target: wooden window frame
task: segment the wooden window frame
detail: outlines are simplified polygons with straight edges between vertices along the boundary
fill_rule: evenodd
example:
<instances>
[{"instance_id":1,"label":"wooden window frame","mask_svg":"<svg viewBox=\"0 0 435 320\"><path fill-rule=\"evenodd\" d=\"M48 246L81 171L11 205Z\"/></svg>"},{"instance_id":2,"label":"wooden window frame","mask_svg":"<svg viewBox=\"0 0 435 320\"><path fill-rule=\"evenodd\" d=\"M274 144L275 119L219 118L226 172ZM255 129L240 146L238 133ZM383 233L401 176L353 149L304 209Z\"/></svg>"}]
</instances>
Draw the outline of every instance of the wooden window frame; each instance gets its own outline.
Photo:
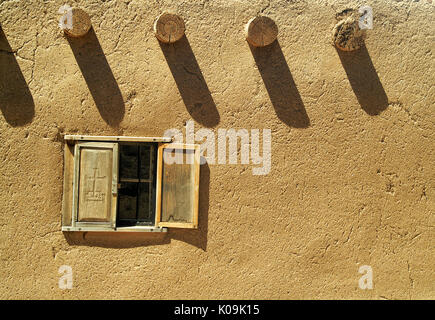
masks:
<instances>
[{"instance_id":1,"label":"wooden window frame","mask_svg":"<svg viewBox=\"0 0 435 320\"><path fill-rule=\"evenodd\" d=\"M180 228L198 228L198 222L199 187L200 145L188 145L171 143L172 139L168 137L137 137L115 136L97 136L75 135L65 135L64 164L64 180L62 206L62 231L123 232L167 232L167 227ZM157 144L157 160L155 212L155 226L124 226L120 227L116 226L117 218L118 214L117 209L119 162L119 142L152 142ZM110 144L113 148L112 189L112 219L110 223L90 222L78 222L77 219L79 184L78 186L80 159L80 148L83 146L102 147L107 148ZM163 156L162 152L164 148L169 148L173 149L182 148L194 150L194 163L195 167L194 180L194 188L193 219L192 223L183 223L161 222L161 207Z\"/></svg>"},{"instance_id":2,"label":"wooden window frame","mask_svg":"<svg viewBox=\"0 0 435 320\"><path fill-rule=\"evenodd\" d=\"M73 187L72 216L72 228L89 231L96 229L107 229L112 230L116 228L117 202L118 167L118 143L104 142L80 142L75 144L74 159L74 180L73 185L77 187ZM79 198L79 182L81 159L81 148L112 149L112 167L111 200L110 213L111 217L110 222L78 222Z\"/></svg>"},{"instance_id":3,"label":"wooden window frame","mask_svg":"<svg viewBox=\"0 0 435 320\"><path fill-rule=\"evenodd\" d=\"M199 193L200 165L200 145L188 144L170 143L168 144L160 144L158 148L157 159L157 168L156 201L156 225L163 227L184 228L195 229L198 227ZM161 221L162 214L161 210L162 206L162 182L163 160L163 149L171 149L194 150L194 164L195 168L194 177L194 194L192 219L192 223L166 222Z\"/></svg>"},{"instance_id":4,"label":"wooden window frame","mask_svg":"<svg viewBox=\"0 0 435 320\"><path fill-rule=\"evenodd\" d=\"M148 143L150 150L150 166L149 170L148 179L144 179L139 177L139 175L137 179L129 178L122 178L121 175L118 178L118 191L121 184L124 183L138 183L136 184L144 183L148 183L149 187L149 203L155 200L155 194L153 195L153 183L155 183L156 175L153 175L154 171L156 171L157 160L157 156L158 143L152 142L139 142L142 143ZM120 150L119 148L119 153L122 147L121 144L126 145L130 145L138 146L138 142L119 142ZM144 225L148 227L152 227L156 225L155 214L155 207L154 210L154 218L153 225ZM139 225L132 225L128 226L120 226L117 228L132 227L141 226ZM127 219L121 219L118 215L117 219L117 223L122 221L129 220ZM136 216L138 216L138 203L136 203ZM119 154L119 161L121 161L120 165L122 165L121 154ZM131 219L137 222L140 219ZM136 196L139 197L139 194Z\"/></svg>"}]
</instances>

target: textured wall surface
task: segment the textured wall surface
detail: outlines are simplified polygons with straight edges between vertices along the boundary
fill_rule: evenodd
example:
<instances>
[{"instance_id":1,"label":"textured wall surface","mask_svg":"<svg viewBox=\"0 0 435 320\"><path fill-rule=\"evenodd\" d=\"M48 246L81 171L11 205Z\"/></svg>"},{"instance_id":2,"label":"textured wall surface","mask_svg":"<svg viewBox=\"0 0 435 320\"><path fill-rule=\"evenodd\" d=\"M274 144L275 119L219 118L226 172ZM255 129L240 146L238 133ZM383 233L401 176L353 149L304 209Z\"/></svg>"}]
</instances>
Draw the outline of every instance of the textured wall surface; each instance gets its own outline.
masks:
<instances>
[{"instance_id":1,"label":"textured wall surface","mask_svg":"<svg viewBox=\"0 0 435 320\"><path fill-rule=\"evenodd\" d=\"M58 27L58 9L65 1L0 1L0 216L0 298L133 298L138 299L197 298L345 298L406 299L435 298L434 212L435 208L435 75L434 66L435 4L428 0L333 1L329 0L251 1L246 0L184 1L70 1L69 5L82 7L91 16L93 28L84 38L67 39ZM166 234L61 233L60 229L63 174L63 134L160 136L169 128L183 129L187 120L195 120L195 128L272 129L272 166L269 175L252 175L252 164L210 165L201 166L199 230L171 230ZM331 34L338 13L347 8L357 8L363 3L373 7L374 23L361 50L344 54L331 46ZM243 25L259 12L273 18L279 28L278 41L263 49L252 49L244 39ZM173 45L160 44L153 34L153 20L166 9L177 11L186 22L186 36ZM358 267L369 264L373 270L373 290L360 290ZM71 291L58 288L60 265L72 266L74 283Z\"/></svg>"}]
</instances>

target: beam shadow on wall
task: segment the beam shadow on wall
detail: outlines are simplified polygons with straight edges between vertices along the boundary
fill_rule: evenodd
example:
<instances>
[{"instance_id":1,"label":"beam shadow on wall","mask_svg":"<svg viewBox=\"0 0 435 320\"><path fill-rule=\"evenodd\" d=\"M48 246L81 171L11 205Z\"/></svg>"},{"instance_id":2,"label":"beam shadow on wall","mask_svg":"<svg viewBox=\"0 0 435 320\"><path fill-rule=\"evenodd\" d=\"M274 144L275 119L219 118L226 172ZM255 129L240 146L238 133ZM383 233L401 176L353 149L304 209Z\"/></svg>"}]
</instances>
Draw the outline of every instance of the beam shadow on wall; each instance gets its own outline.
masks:
<instances>
[{"instance_id":1,"label":"beam shadow on wall","mask_svg":"<svg viewBox=\"0 0 435 320\"><path fill-rule=\"evenodd\" d=\"M264 47L254 47L248 43L253 56L264 83L272 104L279 119L287 125L291 127L300 128L307 128L310 124L310 120L306 112L305 107L281 49L278 40L269 45Z\"/></svg>"},{"instance_id":2,"label":"beam shadow on wall","mask_svg":"<svg viewBox=\"0 0 435 320\"><path fill-rule=\"evenodd\" d=\"M181 39L171 44L163 43L159 41L160 46L177 86L184 103L188 111L194 120L206 127L214 127L220 123L220 117L218 111L197 61L185 34Z\"/></svg>"},{"instance_id":3,"label":"beam shadow on wall","mask_svg":"<svg viewBox=\"0 0 435 320\"><path fill-rule=\"evenodd\" d=\"M95 103L101 116L106 123L113 127L117 127L124 117L125 109L124 101L122 95L103 51L93 28L84 36L79 38L67 37L69 43L78 65L80 69Z\"/></svg>"},{"instance_id":4,"label":"beam shadow on wall","mask_svg":"<svg viewBox=\"0 0 435 320\"><path fill-rule=\"evenodd\" d=\"M336 49L342 64L349 80L351 86L360 105L365 112L371 116L378 115L388 107L388 98L387 96L370 57L366 47L363 45L359 50L348 52Z\"/></svg>"},{"instance_id":5,"label":"beam shadow on wall","mask_svg":"<svg viewBox=\"0 0 435 320\"><path fill-rule=\"evenodd\" d=\"M9 44L5 34L0 25L0 108L5 119L11 126L22 126L31 122L35 113L35 106L34 101L25 79L18 64L13 51Z\"/></svg>"},{"instance_id":6,"label":"beam shadow on wall","mask_svg":"<svg viewBox=\"0 0 435 320\"><path fill-rule=\"evenodd\" d=\"M193 230L189 229L179 229L173 228L168 230L168 233L153 232L145 233L140 233L128 232L124 233L118 232L64 232L64 235L69 245L82 246L113 248L128 248L152 246L168 244L174 239L185 242L206 251L207 245L208 221L210 172L208 163L201 165L200 172L199 195L199 221L198 229Z\"/></svg>"}]
</instances>

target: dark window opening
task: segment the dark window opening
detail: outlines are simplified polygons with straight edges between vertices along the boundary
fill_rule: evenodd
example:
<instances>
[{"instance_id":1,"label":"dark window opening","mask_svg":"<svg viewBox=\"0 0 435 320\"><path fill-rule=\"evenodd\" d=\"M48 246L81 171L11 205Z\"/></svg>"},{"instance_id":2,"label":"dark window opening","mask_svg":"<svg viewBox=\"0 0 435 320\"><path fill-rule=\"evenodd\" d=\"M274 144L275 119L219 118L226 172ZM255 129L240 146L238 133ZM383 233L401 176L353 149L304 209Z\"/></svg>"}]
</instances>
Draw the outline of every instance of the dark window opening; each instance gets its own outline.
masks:
<instances>
[{"instance_id":1,"label":"dark window opening","mask_svg":"<svg viewBox=\"0 0 435 320\"><path fill-rule=\"evenodd\" d=\"M155 224L156 165L157 159L156 144L152 143L120 143L119 148L119 177L118 200L118 207L117 224L120 226L154 226Z\"/></svg>"}]
</instances>

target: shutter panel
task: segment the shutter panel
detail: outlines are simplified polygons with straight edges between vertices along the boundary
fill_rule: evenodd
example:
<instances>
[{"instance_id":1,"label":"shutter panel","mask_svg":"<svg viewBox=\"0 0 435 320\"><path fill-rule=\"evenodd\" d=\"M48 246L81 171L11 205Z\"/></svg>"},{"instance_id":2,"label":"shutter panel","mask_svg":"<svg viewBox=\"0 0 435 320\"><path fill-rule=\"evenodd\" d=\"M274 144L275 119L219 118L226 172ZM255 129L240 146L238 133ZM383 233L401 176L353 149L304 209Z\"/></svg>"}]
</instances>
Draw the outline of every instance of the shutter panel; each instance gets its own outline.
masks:
<instances>
[{"instance_id":1,"label":"shutter panel","mask_svg":"<svg viewBox=\"0 0 435 320\"><path fill-rule=\"evenodd\" d=\"M200 159L200 150L199 145L176 144L173 143L169 144L163 144L159 146L157 164L157 195L156 206L157 212L156 217L157 225L161 227L190 228L198 228L198 222L199 179Z\"/></svg>"},{"instance_id":2,"label":"shutter panel","mask_svg":"<svg viewBox=\"0 0 435 320\"><path fill-rule=\"evenodd\" d=\"M104 143L90 142L82 143L78 142L75 147L74 158L74 173L73 212L73 228L84 230L114 229L116 222L117 188L118 176L118 143Z\"/></svg>"},{"instance_id":3,"label":"shutter panel","mask_svg":"<svg viewBox=\"0 0 435 320\"><path fill-rule=\"evenodd\" d=\"M65 144L64 149L64 174L63 189L62 212L62 229L72 226L72 206L74 183L74 145Z\"/></svg>"}]
</instances>

